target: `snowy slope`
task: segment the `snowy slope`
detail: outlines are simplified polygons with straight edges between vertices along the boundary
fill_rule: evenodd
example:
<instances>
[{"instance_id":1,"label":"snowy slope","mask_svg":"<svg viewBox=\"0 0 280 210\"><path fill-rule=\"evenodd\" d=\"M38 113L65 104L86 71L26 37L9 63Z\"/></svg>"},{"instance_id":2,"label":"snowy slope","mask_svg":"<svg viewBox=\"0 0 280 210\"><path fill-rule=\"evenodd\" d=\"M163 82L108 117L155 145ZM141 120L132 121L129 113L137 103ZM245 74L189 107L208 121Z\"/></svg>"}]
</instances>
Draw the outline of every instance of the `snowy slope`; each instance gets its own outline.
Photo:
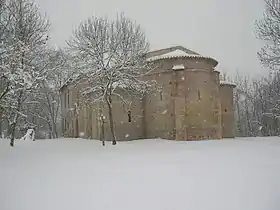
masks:
<instances>
[{"instance_id":1,"label":"snowy slope","mask_svg":"<svg viewBox=\"0 0 280 210\"><path fill-rule=\"evenodd\" d=\"M0 140L0 210L7 210L276 210L280 209L280 137L270 138L241 139L220 141L178 142L158 140L147 140L122 143L113 148L110 144L105 148L101 148L99 141L65 139L30 142L23 141L17 142L15 148L8 147L8 142Z\"/></svg>"}]
</instances>

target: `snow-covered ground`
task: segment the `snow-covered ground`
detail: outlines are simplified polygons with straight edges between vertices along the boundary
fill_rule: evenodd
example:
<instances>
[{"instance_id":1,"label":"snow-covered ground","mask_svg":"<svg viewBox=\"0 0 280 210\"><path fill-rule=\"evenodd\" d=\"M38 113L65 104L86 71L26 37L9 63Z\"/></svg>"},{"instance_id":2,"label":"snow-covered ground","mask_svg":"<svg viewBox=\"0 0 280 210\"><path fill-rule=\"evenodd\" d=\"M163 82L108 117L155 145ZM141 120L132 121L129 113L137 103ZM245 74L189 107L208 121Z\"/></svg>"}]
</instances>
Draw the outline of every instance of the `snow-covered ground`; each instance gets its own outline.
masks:
<instances>
[{"instance_id":1,"label":"snow-covered ground","mask_svg":"<svg viewBox=\"0 0 280 210\"><path fill-rule=\"evenodd\" d=\"M272 138L253 138L218 141L184 142L179 142L159 140L143 140L121 143L114 147L108 144L104 149L97 141L66 139L34 141L17 141L15 148L10 148L7 141L0 141L0 210L7 210L280 210L280 137Z\"/></svg>"}]
</instances>

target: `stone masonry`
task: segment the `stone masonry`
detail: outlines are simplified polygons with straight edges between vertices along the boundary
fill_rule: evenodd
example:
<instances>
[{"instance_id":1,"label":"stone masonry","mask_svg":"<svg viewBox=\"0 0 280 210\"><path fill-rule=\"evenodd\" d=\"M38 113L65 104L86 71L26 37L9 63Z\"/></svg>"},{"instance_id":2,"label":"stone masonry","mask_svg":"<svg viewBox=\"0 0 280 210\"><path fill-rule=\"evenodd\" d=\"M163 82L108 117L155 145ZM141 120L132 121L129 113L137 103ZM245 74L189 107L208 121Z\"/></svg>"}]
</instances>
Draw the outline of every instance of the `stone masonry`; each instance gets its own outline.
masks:
<instances>
[{"instance_id":1,"label":"stone masonry","mask_svg":"<svg viewBox=\"0 0 280 210\"><path fill-rule=\"evenodd\" d=\"M131 105L124 105L118 100L113 100L113 110L116 135L118 140L128 140L150 138L160 138L174 140L192 140L215 139L230 138L234 137L233 133L234 127L233 96L233 90L236 85L220 81L219 76L219 72L214 70L218 62L212 58L203 56L197 53L180 46L158 50L147 53L147 62L151 62L157 67L145 77L156 80L159 91L152 94L148 95L142 100L135 98L131 99ZM88 107L79 107L77 104L78 98L77 89L82 88L77 85L75 87L69 82L61 88L62 114L63 132L65 136L72 137L81 137L95 139L99 139L104 138L109 141L112 138L109 125L106 107L99 109L100 104ZM104 117L100 118L100 110L103 110Z\"/></svg>"}]
</instances>

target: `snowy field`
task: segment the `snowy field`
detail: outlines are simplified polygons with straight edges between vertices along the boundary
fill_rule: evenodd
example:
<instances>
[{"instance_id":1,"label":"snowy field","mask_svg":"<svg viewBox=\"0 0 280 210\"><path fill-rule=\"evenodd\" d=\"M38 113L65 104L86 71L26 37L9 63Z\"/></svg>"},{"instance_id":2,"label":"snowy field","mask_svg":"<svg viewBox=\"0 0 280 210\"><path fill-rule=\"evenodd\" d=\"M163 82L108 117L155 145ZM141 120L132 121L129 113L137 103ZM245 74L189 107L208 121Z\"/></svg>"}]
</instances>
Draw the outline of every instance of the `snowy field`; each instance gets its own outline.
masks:
<instances>
[{"instance_id":1,"label":"snowy field","mask_svg":"<svg viewBox=\"0 0 280 210\"><path fill-rule=\"evenodd\" d=\"M15 148L10 148L7 141L0 140L0 210L280 210L280 137L273 138L253 138L218 141L184 142L178 142L159 140L148 140L120 143L115 147L108 144L105 148L101 147L99 141L66 139L54 140L43 140L34 142L20 141L16 142Z\"/></svg>"}]
</instances>

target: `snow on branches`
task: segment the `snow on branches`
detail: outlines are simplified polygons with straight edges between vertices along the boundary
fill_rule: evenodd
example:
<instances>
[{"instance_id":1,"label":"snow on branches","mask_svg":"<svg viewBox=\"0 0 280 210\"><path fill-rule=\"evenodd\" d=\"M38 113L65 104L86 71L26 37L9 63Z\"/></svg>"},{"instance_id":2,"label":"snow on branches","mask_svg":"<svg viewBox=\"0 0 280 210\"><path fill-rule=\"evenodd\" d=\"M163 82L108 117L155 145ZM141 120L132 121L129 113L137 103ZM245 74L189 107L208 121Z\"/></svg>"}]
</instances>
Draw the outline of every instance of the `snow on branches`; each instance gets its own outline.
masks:
<instances>
[{"instance_id":1,"label":"snow on branches","mask_svg":"<svg viewBox=\"0 0 280 210\"><path fill-rule=\"evenodd\" d=\"M144 79L145 75L151 70L150 64L146 62L145 54L149 51L149 45L144 33L139 25L122 14L119 14L115 20L110 20L106 18L102 18L92 17L81 23L74 33L72 39L67 43L74 53L80 58L76 64L76 68L82 72L82 76L76 80L82 86L81 95L85 103L92 103L101 102L106 104L108 108L110 125L113 138L113 144L116 144L113 121L112 105L112 101L116 98L127 104L132 97L137 97L141 98L144 94L154 86L154 82L150 81Z\"/></svg>"},{"instance_id":2,"label":"snow on branches","mask_svg":"<svg viewBox=\"0 0 280 210\"><path fill-rule=\"evenodd\" d=\"M149 81L143 80L143 77L150 69L144 55L148 51L149 47L146 37L140 26L135 23L121 14L113 22L105 18L99 18L93 17L82 23L75 32L73 37L68 43L72 50L76 52L80 56L83 61L77 64L77 68L83 72L83 79L78 82L84 82L86 85L82 94L92 102L108 100L108 97L115 96L122 100L126 100L120 92L130 95L143 95L146 90L153 84Z\"/></svg>"},{"instance_id":3,"label":"snow on branches","mask_svg":"<svg viewBox=\"0 0 280 210\"><path fill-rule=\"evenodd\" d=\"M15 129L20 117L26 117L22 112L23 104L38 87L41 82L45 80L46 76L46 72L44 58L43 54L45 50L45 45L48 39L49 22L45 17L41 16L37 6L32 2L28 0L10 0L1 5L0 24L0 80L1 84L0 95L0 105L2 114L1 119L5 118L9 123L9 131L11 138L11 146L13 146L13 141L15 133Z\"/></svg>"}]
</instances>

